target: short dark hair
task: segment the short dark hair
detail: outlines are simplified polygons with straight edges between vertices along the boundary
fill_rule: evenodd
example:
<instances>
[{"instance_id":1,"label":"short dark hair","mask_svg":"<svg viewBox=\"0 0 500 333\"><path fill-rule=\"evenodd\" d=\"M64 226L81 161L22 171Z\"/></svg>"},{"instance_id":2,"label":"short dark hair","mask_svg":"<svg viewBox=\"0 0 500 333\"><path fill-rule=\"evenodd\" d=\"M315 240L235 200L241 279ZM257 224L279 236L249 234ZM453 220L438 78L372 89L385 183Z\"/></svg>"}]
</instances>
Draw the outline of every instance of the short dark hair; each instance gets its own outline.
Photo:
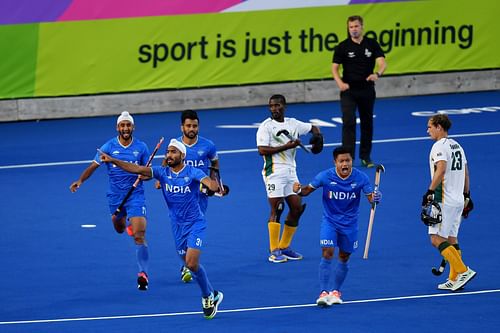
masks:
<instances>
[{"instance_id":1,"label":"short dark hair","mask_svg":"<svg viewBox=\"0 0 500 333\"><path fill-rule=\"evenodd\" d=\"M284 96L280 94L276 94L272 95L269 99L269 103L272 99L277 99L281 101L283 105L286 105L286 100Z\"/></svg>"},{"instance_id":2,"label":"short dark hair","mask_svg":"<svg viewBox=\"0 0 500 333\"><path fill-rule=\"evenodd\" d=\"M181 115L181 124L185 124L184 123L186 119L197 120L199 121L198 115L197 115L196 111L189 109L184 111L183 111Z\"/></svg>"},{"instance_id":3,"label":"short dark hair","mask_svg":"<svg viewBox=\"0 0 500 333\"><path fill-rule=\"evenodd\" d=\"M341 154L348 154L352 157L351 158L353 157L351 151L351 150L344 146L339 146L333 150L333 156L335 161L337 157L337 156Z\"/></svg>"},{"instance_id":4,"label":"short dark hair","mask_svg":"<svg viewBox=\"0 0 500 333\"><path fill-rule=\"evenodd\" d=\"M358 20L363 27L364 22L363 24L363 18L361 16L357 15L352 15L354 16L349 16L347 20L347 24L349 24L349 22L352 22L357 20L357 22Z\"/></svg>"},{"instance_id":5,"label":"short dark hair","mask_svg":"<svg viewBox=\"0 0 500 333\"><path fill-rule=\"evenodd\" d=\"M429 120L435 126L440 125L443 129L444 131L448 132L448 131L451 127L452 124L451 121L446 114L436 114L438 115L431 116Z\"/></svg>"}]
</instances>

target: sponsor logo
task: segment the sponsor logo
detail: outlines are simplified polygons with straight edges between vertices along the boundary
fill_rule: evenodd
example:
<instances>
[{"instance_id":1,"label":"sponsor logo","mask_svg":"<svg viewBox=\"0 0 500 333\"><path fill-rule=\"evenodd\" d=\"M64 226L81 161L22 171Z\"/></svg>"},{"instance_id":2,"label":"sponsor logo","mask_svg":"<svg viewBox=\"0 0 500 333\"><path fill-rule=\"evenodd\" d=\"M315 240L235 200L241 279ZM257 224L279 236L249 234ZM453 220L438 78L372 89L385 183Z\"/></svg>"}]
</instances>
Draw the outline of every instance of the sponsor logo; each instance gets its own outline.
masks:
<instances>
[{"instance_id":1,"label":"sponsor logo","mask_svg":"<svg viewBox=\"0 0 500 333\"><path fill-rule=\"evenodd\" d=\"M346 55L350 58L354 58L355 56L355 52L348 52L348 55Z\"/></svg>"},{"instance_id":2,"label":"sponsor logo","mask_svg":"<svg viewBox=\"0 0 500 333\"><path fill-rule=\"evenodd\" d=\"M371 52L367 49L365 47L365 55L368 59L369 58L372 56L372 52Z\"/></svg>"}]
</instances>

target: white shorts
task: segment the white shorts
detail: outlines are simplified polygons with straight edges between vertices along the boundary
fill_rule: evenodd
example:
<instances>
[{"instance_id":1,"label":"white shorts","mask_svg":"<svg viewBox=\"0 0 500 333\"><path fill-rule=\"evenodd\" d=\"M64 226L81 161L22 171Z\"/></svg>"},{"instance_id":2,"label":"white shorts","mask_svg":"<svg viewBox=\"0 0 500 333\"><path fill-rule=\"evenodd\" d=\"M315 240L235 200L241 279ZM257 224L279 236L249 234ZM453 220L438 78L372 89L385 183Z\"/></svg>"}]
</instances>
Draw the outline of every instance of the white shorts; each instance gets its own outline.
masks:
<instances>
[{"instance_id":1,"label":"white shorts","mask_svg":"<svg viewBox=\"0 0 500 333\"><path fill-rule=\"evenodd\" d=\"M293 190L293 184L298 181L295 169L284 169L272 174L268 176L263 176L264 181L268 198L272 198L287 197L291 195L297 195Z\"/></svg>"},{"instance_id":2,"label":"white shorts","mask_svg":"<svg viewBox=\"0 0 500 333\"><path fill-rule=\"evenodd\" d=\"M442 222L433 226L429 226L428 231L429 234L435 234L444 238L448 238L449 236L454 237L458 236L459 229L461 222L461 218L463 207L459 206L449 206L440 204L442 211Z\"/></svg>"}]
</instances>

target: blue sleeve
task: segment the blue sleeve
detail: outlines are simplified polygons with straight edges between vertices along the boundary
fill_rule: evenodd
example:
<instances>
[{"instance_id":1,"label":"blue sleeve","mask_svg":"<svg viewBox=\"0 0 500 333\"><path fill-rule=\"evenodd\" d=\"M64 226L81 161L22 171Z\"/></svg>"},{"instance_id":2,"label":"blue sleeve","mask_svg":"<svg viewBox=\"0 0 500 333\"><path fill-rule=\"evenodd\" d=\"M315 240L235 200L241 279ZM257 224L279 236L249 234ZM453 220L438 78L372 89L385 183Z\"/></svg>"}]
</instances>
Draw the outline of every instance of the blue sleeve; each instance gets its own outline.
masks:
<instances>
[{"instance_id":1,"label":"blue sleeve","mask_svg":"<svg viewBox=\"0 0 500 333\"><path fill-rule=\"evenodd\" d=\"M213 160L218 158L217 153L216 147L214 143L212 142L210 142L210 147L209 151L207 155L210 160Z\"/></svg>"},{"instance_id":2,"label":"blue sleeve","mask_svg":"<svg viewBox=\"0 0 500 333\"><path fill-rule=\"evenodd\" d=\"M110 142L108 141L99 148L101 151L109 155L110 153ZM97 151L94 157L94 161L101 166L102 162L100 159L100 153L98 152Z\"/></svg>"},{"instance_id":3,"label":"blue sleeve","mask_svg":"<svg viewBox=\"0 0 500 333\"><path fill-rule=\"evenodd\" d=\"M154 178L161 181L162 176L164 173L164 169L166 168L159 166L153 166L152 168L151 166L152 174L153 178Z\"/></svg>"},{"instance_id":4,"label":"blue sleeve","mask_svg":"<svg viewBox=\"0 0 500 333\"><path fill-rule=\"evenodd\" d=\"M310 184L313 188L317 189L323 185L324 172L320 172L320 173L316 175L312 182L310 182Z\"/></svg>"},{"instance_id":5,"label":"blue sleeve","mask_svg":"<svg viewBox=\"0 0 500 333\"><path fill-rule=\"evenodd\" d=\"M193 179L194 179L200 182L203 178L208 177L202 170L193 167L192 170L192 175Z\"/></svg>"}]
</instances>

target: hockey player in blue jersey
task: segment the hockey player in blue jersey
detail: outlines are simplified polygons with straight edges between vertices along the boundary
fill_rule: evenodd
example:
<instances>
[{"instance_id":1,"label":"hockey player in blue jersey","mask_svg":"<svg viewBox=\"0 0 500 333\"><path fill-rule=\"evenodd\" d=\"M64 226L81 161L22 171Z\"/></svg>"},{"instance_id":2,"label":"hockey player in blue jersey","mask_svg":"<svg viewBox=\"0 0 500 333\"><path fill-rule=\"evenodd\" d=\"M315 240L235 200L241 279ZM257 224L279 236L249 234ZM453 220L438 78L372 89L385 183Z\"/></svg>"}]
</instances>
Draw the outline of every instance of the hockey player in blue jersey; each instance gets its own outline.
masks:
<instances>
[{"instance_id":1,"label":"hockey player in blue jersey","mask_svg":"<svg viewBox=\"0 0 500 333\"><path fill-rule=\"evenodd\" d=\"M126 230L135 239L137 262L139 267L139 271L137 279L139 290L147 290L149 281L147 272L148 266L149 254L145 236L146 228L146 210L144 189L141 181L126 202L122 211L118 216L111 215L112 221L115 229L118 233L122 233ZM116 127L118 136L107 141L99 150L114 156L118 159L140 165L145 165L149 157L148 145L132 136L135 128L133 118L126 110L118 117ZM109 188L107 192L110 213L113 214L127 194L138 177L133 174L126 172L110 163L106 163L107 171L109 178ZM83 182L88 179L101 164L98 152L94 159L82 173L77 181L73 182L70 186L71 192L76 192ZM127 228L127 217L130 224Z\"/></svg>"},{"instance_id":2,"label":"hockey player in blue jersey","mask_svg":"<svg viewBox=\"0 0 500 333\"><path fill-rule=\"evenodd\" d=\"M199 260L204 240L207 223L204 215L201 211L198 198L200 182L214 192L219 190L217 181L213 180L200 170L190 165L185 165L186 147L179 141L173 138L169 143L165 157L168 166L146 167L113 158L102 152L101 161L115 164L119 167L129 172L142 175L146 177L152 177L160 181L160 185L169 210L172 230L178 255L185 260L185 265L191 272L194 279L200 287L202 296L202 305L205 318L210 319L214 317L223 298L222 292L214 290L208 279L206 272Z\"/></svg>"},{"instance_id":3,"label":"hockey player in blue jersey","mask_svg":"<svg viewBox=\"0 0 500 333\"><path fill-rule=\"evenodd\" d=\"M181 128L182 136L176 139L186 146L185 164L190 165L201 170L206 174L214 177L212 169L209 172L209 167L219 169L219 160L215 144L210 140L199 135L199 119L196 111L192 110L186 110L181 113ZM201 211L205 214L208 207L208 192L206 187L200 188L198 199ZM183 264L181 267L181 280L186 283L191 281L192 277L189 270ZM165 158L162 163L162 167L168 165ZM160 185L157 180L156 188L160 189Z\"/></svg>"},{"instance_id":4,"label":"hockey player in blue jersey","mask_svg":"<svg viewBox=\"0 0 500 333\"><path fill-rule=\"evenodd\" d=\"M348 259L358 246L358 219L361 193L365 194L369 201L380 202L382 196L380 191L374 192L366 174L352 167L353 160L350 150L345 147L337 147L333 152L335 167L320 172L309 185L303 186L298 182L294 184L294 191L302 196L306 196L323 186L322 200L324 209L320 230L320 246L322 250L322 256L319 266L320 295L316 301L318 306L329 306L342 303L340 290L348 271ZM332 262L335 247L339 248L339 261L336 268L332 271Z\"/></svg>"}]
</instances>

